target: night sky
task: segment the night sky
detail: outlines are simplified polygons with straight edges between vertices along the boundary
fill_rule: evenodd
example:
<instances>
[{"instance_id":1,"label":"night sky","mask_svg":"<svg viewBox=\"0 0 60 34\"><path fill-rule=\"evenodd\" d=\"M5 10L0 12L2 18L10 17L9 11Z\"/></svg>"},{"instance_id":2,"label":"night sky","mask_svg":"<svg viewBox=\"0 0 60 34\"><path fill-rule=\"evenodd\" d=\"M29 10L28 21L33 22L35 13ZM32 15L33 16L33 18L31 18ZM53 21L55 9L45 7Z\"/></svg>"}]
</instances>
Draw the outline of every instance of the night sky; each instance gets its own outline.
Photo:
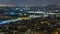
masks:
<instances>
[{"instance_id":1,"label":"night sky","mask_svg":"<svg viewBox=\"0 0 60 34\"><path fill-rule=\"evenodd\" d=\"M60 4L60 0L0 0L0 4L9 4L19 6L23 5L21 6L29 5L27 6L31 5L33 6L37 5L41 5L46 4L46 5L51 4Z\"/></svg>"}]
</instances>

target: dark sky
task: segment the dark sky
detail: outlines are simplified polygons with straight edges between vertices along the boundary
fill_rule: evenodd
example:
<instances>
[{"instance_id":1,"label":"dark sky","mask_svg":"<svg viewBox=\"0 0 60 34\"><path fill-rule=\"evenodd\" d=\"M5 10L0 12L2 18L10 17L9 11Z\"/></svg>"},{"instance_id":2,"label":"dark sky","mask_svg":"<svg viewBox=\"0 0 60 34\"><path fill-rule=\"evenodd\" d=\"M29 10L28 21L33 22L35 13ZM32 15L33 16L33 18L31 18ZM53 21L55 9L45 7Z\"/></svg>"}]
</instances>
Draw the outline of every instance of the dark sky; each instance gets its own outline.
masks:
<instances>
[{"instance_id":1,"label":"dark sky","mask_svg":"<svg viewBox=\"0 0 60 34\"><path fill-rule=\"evenodd\" d=\"M41 5L46 4L46 5L51 4L60 4L60 0L0 0L0 4L10 4L18 6L19 5L20 6L21 5L25 6L26 5L33 5L33 6L37 5Z\"/></svg>"}]
</instances>

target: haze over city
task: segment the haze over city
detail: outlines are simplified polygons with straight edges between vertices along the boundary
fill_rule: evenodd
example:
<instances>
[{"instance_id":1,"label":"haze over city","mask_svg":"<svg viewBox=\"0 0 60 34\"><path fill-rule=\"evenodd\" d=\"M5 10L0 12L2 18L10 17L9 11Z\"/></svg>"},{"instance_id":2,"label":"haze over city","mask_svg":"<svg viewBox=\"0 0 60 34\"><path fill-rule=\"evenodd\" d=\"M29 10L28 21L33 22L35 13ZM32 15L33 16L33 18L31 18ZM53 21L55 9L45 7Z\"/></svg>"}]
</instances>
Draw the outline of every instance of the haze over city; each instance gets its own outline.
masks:
<instances>
[{"instance_id":1,"label":"haze over city","mask_svg":"<svg viewBox=\"0 0 60 34\"><path fill-rule=\"evenodd\" d=\"M21 6L27 6L25 5L31 6L29 5L33 6L37 6L44 5L56 4L60 4L60 0L0 0L0 4L5 5L10 5Z\"/></svg>"}]
</instances>

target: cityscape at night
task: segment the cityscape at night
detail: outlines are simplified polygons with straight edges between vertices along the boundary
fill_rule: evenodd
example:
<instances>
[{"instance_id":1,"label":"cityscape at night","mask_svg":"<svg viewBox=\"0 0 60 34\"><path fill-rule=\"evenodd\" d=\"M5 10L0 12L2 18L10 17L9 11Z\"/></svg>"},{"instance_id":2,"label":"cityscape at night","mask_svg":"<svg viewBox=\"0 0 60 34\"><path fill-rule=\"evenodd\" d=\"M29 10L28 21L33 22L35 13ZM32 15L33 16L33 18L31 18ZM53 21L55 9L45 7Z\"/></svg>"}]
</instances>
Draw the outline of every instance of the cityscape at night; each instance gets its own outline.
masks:
<instances>
[{"instance_id":1,"label":"cityscape at night","mask_svg":"<svg viewBox=\"0 0 60 34\"><path fill-rule=\"evenodd\" d=\"M0 34L60 34L60 0L0 0Z\"/></svg>"}]
</instances>

